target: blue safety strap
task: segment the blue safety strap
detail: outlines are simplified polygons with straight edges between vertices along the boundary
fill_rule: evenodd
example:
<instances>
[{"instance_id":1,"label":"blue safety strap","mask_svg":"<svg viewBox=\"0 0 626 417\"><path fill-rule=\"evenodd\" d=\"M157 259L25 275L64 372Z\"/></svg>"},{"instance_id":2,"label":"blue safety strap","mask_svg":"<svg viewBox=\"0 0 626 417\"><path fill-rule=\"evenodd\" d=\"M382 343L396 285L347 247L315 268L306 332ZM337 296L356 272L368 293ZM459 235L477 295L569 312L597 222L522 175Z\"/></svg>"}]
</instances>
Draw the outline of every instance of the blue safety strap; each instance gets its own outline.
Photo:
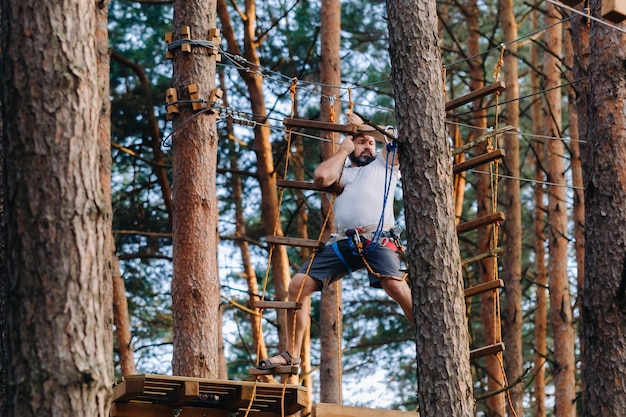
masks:
<instances>
[{"instance_id":1,"label":"blue safety strap","mask_svg":"<svg viewBox=\"0 0 626 417\"><path fill-rule=\"evenodd\" d=\"M347 269L347 274L351 276L352 270L352 269L345 258L341 253L338 247L337 241L334 241L331 245L332 248L337 256Z\"/></svg>"}]
</instances>

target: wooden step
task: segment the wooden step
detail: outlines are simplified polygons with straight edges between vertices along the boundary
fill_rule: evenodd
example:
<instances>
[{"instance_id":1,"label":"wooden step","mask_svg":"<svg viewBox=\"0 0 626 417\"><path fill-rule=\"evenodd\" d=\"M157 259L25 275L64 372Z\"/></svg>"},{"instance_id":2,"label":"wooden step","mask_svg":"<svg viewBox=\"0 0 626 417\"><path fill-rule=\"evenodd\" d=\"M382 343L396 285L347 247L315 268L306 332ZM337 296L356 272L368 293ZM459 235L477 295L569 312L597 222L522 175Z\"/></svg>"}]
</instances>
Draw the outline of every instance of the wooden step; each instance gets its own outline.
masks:
<instances>
[{"instance_id":1,"label":"wooden step","mask_svg":"<svg viewBox=\"0 0 626 417\"><path fill-rule=\"evenodd\" d=\"M453 166L453 174L456 175L463 172L476 167L480 166L498 159L504 158L506 154L504 149L500 148L495 150L464 161Z\"/></svg>"},{"instance_id":2,"label":"wooden step","mask_svg":"<svg viewBox=\"0 0 626 417\"><path fill-rule=\"evenodd\" d=\"M257 308L264 309L268 308L279 309L292 309L296 310L301 309L302 303L298 302L278 301L257 300L253 302L253 306Z\"/></svg>"},{"instance_id":3,"label":"wooden step","mask_svg":"<svg viewBox=\"0 0 626 417\"><path fill-rule=\"evenodd\" d=\"M506 88L505 83L499 80L498 82L488 85L458 98L446 102L445 106L445 110L449 111L468 103L484 97L488 95L498 93L502 91Z\"/></svg>"},{"instance_id":4,"label":"wooden step","mask_svg":"<svg viewBox=\"0 0 626 417\"><path fill-rule=\"evenodd\" d=\"M475 219L474 220L459 224L457 227L457 235L476 229L480 227L499 222L505 221L505 216L504 212L497 212L492 214Z\"/></svg>"},{"instance_id":5,"label":"wooden step","mask_svg":"<svg viewBox=\"0 0 626 417\"><path fill-rule=\"evenodd\" d=\"M470 351L470 360L474 360L486 356L496 354L500 352L504 351L504 344L501 342L495 344L486 346L476 349Z\"/></svg>"},{"instance_id":6,"label":"wooden step","mask_svg":"<svg viewBox=\"0 0 626 417\"><path fill-rule=\"evenodd\" d=\"M281 179L277 179L277 184L279 187L297 189L317 191L327 192L331 193L340 194L343 192L343 186L336 183L332 184L331 186L323 187L317 185L313 182L301 181L296 181Z\"/></svg>"},{"instance_id":7,"label":"wooden step","mask_svg":"<svg viewBox=\"0 0 626 417\"><path fill-rule=\"evenodd\" d=\"M470 287L464 290L464 294L466 298L492 290L504 287L504 281L501 279L497 279Z\"/></svg>"},{"instance_id":8,"label":"wooden step","mask_svg":"<svg viewBox=\"0 0 626 417\"><path fill-rule=\"evenodd\" d=\"M477 262L486 258L490 257L494 257L502 253L503 251L503 247L498 247L493 249L492 249L487 252L477 255L473 257L469 257L462 260L462 265L464 266L474 262Z\"/></svg>"},{"instance_id":9,"label":"wooden step","mask_svg":"<svg viewBox=\"0 0 626 417\"><path fill-rule=\"evenodd\" d=\"M280 365L272 369L264 370L265 369L251 368L249 370L249 375L255 376L268 375L298 375L299 366L284 365Z\"/></svg>"},{"instance_id":10,"label":"wooden step","mask_svg":"<svg viewBox=\"0 0 626 417\"><path fill-rule=\"evenodd\" d=\"M283 118L283 124L287 127L303 128L307 128L315 130L328 131L332 131L351 135L357 132L358 130L355 126L325 122L313 120L293 118Z\"/></svg>"},{"instance_id":11,"label":"wooden step","mask_svg":"<svg viewBox=\"0 0 626 417\"><path fill-rule=\"evenodd\" d=\"M319 248L326 246L324 242L317 240L298 238L279 236L271 235L266 236L266 240L268 243L282 245L298 247Z\"/></svg>"}]
</instances>

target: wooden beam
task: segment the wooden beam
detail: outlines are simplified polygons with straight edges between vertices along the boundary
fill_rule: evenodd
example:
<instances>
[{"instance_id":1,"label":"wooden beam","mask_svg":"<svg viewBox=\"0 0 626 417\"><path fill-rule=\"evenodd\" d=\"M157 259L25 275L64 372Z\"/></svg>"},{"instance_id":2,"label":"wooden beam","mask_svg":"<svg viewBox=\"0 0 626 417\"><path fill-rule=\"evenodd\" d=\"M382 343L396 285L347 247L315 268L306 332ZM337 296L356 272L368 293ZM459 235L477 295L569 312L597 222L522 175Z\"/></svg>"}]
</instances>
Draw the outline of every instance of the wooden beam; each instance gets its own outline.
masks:
<instances>
[{"instance_id":1,"label":"wooden beam","mask_svg":"<svg viewBox=\"0 0 626 417\"><path fill-rule=\"evenodd\" d=\"M504 81L498 81L498 82L488 85L477 90L473 91L468 94L452 100L446 102L445 106L445 110L449 111L468 103L484 97L491 94L498 93L502 91L506 88Z\"/></svg>"},{"instance_id":2,"label":"wooden beam","mask_svg":"<svg viewBox=\"0 0 626 417\"><path fill-rule=\"evenodd\" d=\"M268 235L266 238L266 242L273 244L277 244L282 245L298 247L319 248L323 247L326 243L316 240L297 238L280 236Z\"/></svg>"},{"instance_id":3,"label":"wooden beam","mask_svg":"<svg viewBox=\"0 0 626 417\"><path fill-rule=\"evenodd\" d=\"M252 302L254 307L264 309L262 308L285 309L292 309L296 310L301 309L302 303L298 302L278 301L273 301L260 300Z\"/></svg>"},{"instance_id":4,"label":"wooden beam","mask_svg":"<svg viewBox=\"0 0 626 417\"><path fill-rule=\"evenodd\" d=\"M109 417L171 417L178 415L188 417L229 417L232 411L216 408L192 407L177 407L166 405L139 403L113 403L111 409Z\"/></svg>"},{"instance_id":5,"label":"wooden beam","mask_svg":"<svg viewBox=\"0 0 626 417\"><path fill-rule=\"evenodd\" d=\"M615 23L620 23L626 19L626 1L622 0L602 0L602 17Z\"/></svg>"},{"instance_id":6,"label":"wooden beam","mask_svg":"<svg viewBox=\"0 0 626 417\"><path fill-rule=\"evenodd\" d=\"M182 381L182 383L174 388L168 395L168 401L173 405L181 405L198 398L200 394L199 383L198 381Z\"/></svg>"},{"instance_id":7,"label":"wooden beam","mask_svg":"<svg viewBox=\"0 0 626 417\"><path fill-rule=\"evenodd\" d=\"M313 182L301 181L296 181L281 179L277 179L277 186L284 188L289 188L306 190L319 191L333 193L337 194L341 194L343 190L343 186L335 183L330 186L326 187L321 187L317 185Z\"/></svg>"},{"instance_id":8,"label":"wooden beam","mask_svg":"<svg viewBox=\"0 0 626 417\"><path fill-rule=\"evenodd\" d=\"M125 378L119 383L113 387L113 401L122 402L126 402L136 398L142 394L145 386L145 382L144 378L138 377L139 378L132 377L134 378Z\"/></svg>"},{"instance_id":9,"label":"wooden beam","mask_svg":"<svg viewBox=\"0 0 626 417\"><path fill-rule=\"evenodd\" d=\"M501 342L495 344L486 346L476 349L470 351L470 360L474 360L482 357L495 354L504 351L504 344Z\"/></svg>"},{"instance_id":10,"label":"wooden beam","mask_svg":"<svg viewBox=\"0 0 626 417\"><path fill-rule=\"evenodd\" d=\"M497 212L492 214L478 218L474 220L459 224L457 227L457 235L476 229L480 227L499 222L505 221L505 214L502 212Z\"/></svg>"},{"instance_id":11,"label":"wooden beam","mask_svg":"<svg viewBox=\"0 0 626 417\"><path fill-rule=\"evenodd\" d=\"M500 148L495 150L478 156L457 164L453 165L453 174L456 175L460 173L468 170L485 164L494 161L494 160L503 158L506 154L504 149Z\"/></svg>"},{"instance_id":12,"label":"wooden beam","mask_svg":"<svg viewBox=\"0 0 626 417\"><path fill-rule=\"evenodd\" d=\"M355 126L332 123L305 119L285 118L282 123L287 127L303 128L307 128L315 130L328 131L332 131L351 135L357 132L358 130Z\"/></svg>"},{"instance_id":13,"label":"wooden beam","mask_svg":"<svg viewBox=\"0 0 626 417\"><path fill-rule=\"evenodd\" d=\"M492 290L504 287L504 281L501 279L496 279L470 287L464 290L464 294L466 298Z\"/></svg>"}]
</instances>

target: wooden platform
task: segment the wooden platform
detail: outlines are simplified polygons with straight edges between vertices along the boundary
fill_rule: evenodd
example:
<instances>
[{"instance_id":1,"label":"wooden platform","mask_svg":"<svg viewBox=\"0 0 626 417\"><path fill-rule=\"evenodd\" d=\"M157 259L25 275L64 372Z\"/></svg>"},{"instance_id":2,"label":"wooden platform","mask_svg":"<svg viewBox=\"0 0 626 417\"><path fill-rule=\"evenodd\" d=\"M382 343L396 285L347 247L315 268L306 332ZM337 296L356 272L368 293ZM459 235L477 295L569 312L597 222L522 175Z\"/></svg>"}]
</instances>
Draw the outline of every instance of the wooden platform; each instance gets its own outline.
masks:
<instances>
[{"instance_id":1,"label":"wooden platform","mask_svg":"<svg viewBox=\"0 0 626 417\"><path fill-rule=\"evenodd\" d=\"M258 417L271 417L293 414L303 409L307 404L307 394L303 386L245 381L217 380L187 377L142 374L125 377L113 387L113 402L110 417L163 417L182 416L233 417L245 415L248 408L250 408L248 415ZM284 389L284 414L281 409Z\"/></svg>"}]
</instances>

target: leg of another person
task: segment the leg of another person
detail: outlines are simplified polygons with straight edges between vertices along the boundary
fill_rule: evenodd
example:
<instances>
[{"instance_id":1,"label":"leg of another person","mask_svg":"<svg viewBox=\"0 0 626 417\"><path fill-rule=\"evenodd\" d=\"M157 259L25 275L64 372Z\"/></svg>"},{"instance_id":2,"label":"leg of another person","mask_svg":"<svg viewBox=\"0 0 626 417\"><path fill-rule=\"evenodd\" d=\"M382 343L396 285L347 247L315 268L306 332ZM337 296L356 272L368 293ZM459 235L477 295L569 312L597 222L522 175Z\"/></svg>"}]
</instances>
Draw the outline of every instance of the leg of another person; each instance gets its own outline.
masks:
<instances>
[{"instance_id":1,"label":"leg of another person","mask_svg":"<svg viewBox=\"0 0 626 417\"><path fill-rule=\"evenodd\" d=\"M412 324L414 320L413 315L412 300L412 296L410 288L406 280L403 279L387 278L382 280L382 286L386 293L400 305L406 317Z\"/></svg>"}]
</instances>

